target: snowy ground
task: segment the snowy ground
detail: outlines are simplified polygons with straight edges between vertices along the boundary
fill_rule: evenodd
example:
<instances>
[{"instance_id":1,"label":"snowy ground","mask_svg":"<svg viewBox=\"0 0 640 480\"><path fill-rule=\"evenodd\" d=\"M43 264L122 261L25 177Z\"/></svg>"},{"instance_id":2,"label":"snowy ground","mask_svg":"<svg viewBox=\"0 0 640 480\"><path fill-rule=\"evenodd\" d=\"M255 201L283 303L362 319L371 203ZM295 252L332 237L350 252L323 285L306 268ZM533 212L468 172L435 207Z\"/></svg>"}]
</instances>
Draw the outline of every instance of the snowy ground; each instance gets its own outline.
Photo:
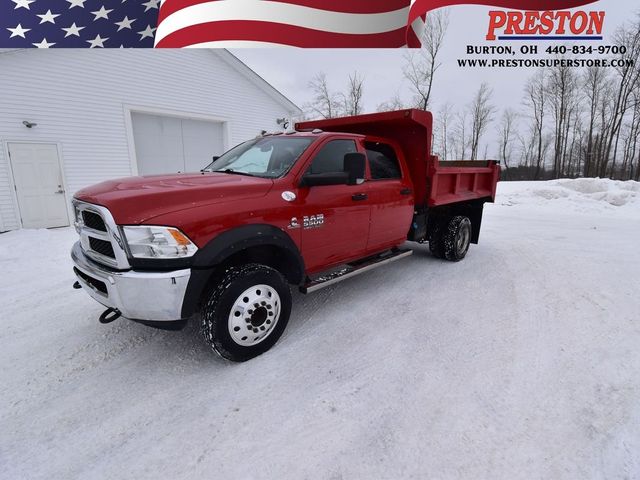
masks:
<instances>
[{"instance_id":1,"label":"snowy ground","mask_svg":"<svg viewBox=\"0 0 640 480\"><path fill-rule=\"evenodd\" d=\"M103 327L96 320L102 309L83 292L70 289L74 280L68 253L76 235L72 230L20 231L0 235L0 401L0 477L8 479L100 479L185 478L273 479L542 478L565 479L640 478L640 184L595 180L500 184L498 203L487 206L480 244L459 265L433 259L424 246L416 246L414 256L309 296L295 295L292 321L274 350L243 365L219 361L201 342L195 327L177 333L157 331L124 320Z\"/></svg>"}]
</instances>

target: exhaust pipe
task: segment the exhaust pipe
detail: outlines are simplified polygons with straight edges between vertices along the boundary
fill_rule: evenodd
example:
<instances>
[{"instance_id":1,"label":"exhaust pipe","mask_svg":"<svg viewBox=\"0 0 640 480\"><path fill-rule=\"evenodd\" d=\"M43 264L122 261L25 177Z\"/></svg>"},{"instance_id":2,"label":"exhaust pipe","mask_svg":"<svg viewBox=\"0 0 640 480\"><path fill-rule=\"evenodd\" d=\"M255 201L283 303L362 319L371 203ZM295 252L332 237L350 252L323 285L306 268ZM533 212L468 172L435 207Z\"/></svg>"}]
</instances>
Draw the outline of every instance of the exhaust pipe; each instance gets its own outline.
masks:
<instances>
[{"instance_id":1,"label":"exhaust pipe","mask_svg":"<svg viewBox=\"0 0 640 480\"><path fill-rule=\"evenodd\" d=\"M107 324L112 322L116 320L121 316L121 312L119 310L109 307L111 308L108 308L101 314L99 318L99 322L102 324Z\"/></svg>"}]
</instances>

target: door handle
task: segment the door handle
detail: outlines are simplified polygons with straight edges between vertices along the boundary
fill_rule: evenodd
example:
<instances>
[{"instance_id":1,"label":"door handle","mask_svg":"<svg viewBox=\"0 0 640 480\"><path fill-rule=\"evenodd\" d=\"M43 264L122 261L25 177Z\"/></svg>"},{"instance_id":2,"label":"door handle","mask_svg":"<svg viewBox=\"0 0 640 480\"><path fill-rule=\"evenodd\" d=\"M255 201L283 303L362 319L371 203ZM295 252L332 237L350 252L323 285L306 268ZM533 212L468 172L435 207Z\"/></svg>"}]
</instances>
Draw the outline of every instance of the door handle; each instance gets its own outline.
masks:
<instances>
[{"instance_id":1,"label":"door handle","mask_svg":"<svg viewBox=\"0 0 640 480\"><path fill-rule=\"evenodd\" d=\"M355 201L361 201L366 200L368 199L368 195L365 193L358 193L352 195L352 200Z\"/></svg>"},{"instance_id":2,"label":"door handle","mask_svg":"<svg viewBox=\"0 0 640 480\"><path fill-rule=\"evenodd\" d=\"M400 191L401 196L402 195L410 195L412 192L413 191L409 188L405 188Z\"/></svg>"}]
</instances>

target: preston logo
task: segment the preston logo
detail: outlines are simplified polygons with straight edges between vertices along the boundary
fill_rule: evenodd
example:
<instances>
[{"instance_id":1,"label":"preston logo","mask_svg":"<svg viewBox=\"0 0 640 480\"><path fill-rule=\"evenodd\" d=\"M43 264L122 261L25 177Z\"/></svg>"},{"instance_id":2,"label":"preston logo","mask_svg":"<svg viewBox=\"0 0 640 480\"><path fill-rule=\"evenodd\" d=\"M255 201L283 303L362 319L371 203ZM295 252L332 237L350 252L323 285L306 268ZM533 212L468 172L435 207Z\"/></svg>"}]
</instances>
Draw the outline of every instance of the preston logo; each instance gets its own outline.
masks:
<instances>
[{"instance_id":1,"label":"preston logo","mask_svg":"<svg viewBox=\"0 0 640 480\"><path fill-rule=\"evenodd\" d=\"M601 40L605 17L605 11L563 11L490 11L488 32L485 39L489 41L502 40Z\"/></svg>"}]
</instances>

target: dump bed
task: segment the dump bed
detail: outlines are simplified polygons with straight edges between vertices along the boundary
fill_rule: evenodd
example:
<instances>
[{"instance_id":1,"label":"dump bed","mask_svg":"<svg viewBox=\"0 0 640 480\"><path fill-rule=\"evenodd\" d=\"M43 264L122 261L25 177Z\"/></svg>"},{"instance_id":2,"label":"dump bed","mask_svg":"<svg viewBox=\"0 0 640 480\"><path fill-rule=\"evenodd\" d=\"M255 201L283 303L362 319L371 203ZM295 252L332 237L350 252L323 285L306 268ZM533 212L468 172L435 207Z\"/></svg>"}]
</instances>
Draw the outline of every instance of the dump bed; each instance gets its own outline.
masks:
<instances>
[{"instance_id":1,"label":"dump bed","mask_svg":"<svg viewBox=\"0 0 640 480\"><path fill-rule=\"evenodd\" d=\"M500 168L496 161L440 161L431 152L431 146L433 118L430 112L412 109L296 123L296 130L319 129L331 132L350 133L392 139L400 145L414 185L416 205L431 207L477 199L494 200Z\"/></svg>"}]
</instances>

